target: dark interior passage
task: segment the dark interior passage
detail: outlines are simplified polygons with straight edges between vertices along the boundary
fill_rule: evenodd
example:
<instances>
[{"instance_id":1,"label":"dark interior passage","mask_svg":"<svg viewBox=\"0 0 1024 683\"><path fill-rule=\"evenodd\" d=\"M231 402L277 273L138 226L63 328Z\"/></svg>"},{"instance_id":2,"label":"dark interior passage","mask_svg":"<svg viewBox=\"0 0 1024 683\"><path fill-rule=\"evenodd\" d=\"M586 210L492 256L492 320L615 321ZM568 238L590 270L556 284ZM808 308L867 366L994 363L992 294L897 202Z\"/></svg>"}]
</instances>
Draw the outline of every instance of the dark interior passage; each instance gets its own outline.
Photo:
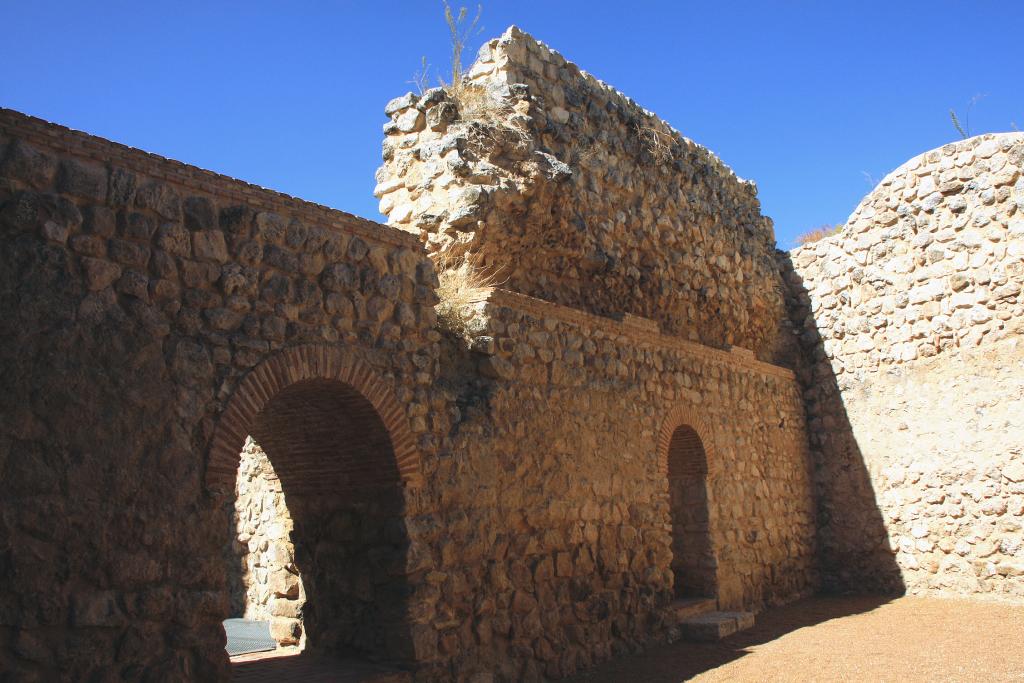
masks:
<instances>
[{"instance_id":1,"label":"dark interior passage","mask_svg":"<svg viewBox=\"0 0 1024 683\"><path fill-rule=\"evenodd\" d=\"M717 596L716 565L710 534L706 479L708 470L705 449L697 432L691 426L683 425L675 430L670 441L668 457L668 470L672 536L672 569L675 577L674 590L676 597L713 597Z\"/></svg>"},{"instance_id":2,"label":"dark interior passage","mask_svg":"<svg viewBox=\"0 0 1024 683\"><path fill-rule=\"evenodd\" d=\"M270 622L275 638L292 626L304 636L306 649L380 661L403 662L411 657L407 631L405 558L407 546L400 478L388 431L370 402L351 386L334 380L308 380L294 383L269 400L251 425L247 450L256 443L268 461L269 476L279 478L291 527L287 565L300 578L303 600L277 600ZM271 590L281 590L282 579L270 578Z\"/></svg>"}]
</instances>

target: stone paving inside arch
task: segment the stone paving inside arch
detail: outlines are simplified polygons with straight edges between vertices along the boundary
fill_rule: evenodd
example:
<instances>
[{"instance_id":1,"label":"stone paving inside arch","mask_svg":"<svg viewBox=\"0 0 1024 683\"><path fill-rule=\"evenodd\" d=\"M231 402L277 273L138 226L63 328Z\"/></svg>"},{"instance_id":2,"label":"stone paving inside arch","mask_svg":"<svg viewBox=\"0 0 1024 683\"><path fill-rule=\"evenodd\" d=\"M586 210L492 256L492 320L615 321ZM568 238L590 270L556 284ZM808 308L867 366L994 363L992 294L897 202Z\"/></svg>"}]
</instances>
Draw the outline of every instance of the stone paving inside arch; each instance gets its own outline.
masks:
<instances>
[{"instance_id":1,"label":"stone paving inside arch","mask_svg":"<svg viewBox=\"0 0 1024 683\"><path fill-rule=\"evenodd\" d=\"M19 681L311 679L342 662L407 680L497 683L591 676L603 681L688 675L748 679L792 673L900 679L1017 675L1024 581L1024 133L985 134L920 154L885 177L836 234L788 253L779 251L752 181L741 179L716 155L514 26L483 46L462 87L407 94L388 102L376 189L387 226L7 110L0 116L0 673ZM231 662L223 622L231 618L266 622L276 650ZM822 591L921 596L900 601L805 599Z\"/></svg>"}]
</instances>

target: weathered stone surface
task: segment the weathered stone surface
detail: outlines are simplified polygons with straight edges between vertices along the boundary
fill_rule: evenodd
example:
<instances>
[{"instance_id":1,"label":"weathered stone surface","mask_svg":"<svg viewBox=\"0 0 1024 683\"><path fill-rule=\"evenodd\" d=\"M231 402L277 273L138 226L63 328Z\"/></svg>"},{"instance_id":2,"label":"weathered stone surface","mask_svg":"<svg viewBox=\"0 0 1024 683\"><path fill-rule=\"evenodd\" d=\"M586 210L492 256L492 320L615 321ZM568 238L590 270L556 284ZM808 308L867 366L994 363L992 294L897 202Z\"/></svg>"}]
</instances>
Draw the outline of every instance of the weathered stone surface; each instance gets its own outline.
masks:
<instances>
[{"instance_id":1,"label":"weathered stone surface","mask_svg":"<svg viewBox=\"0 0 1024 683\"><path fill-rule=\"evenodd\" d=\"M1024 193L1024 134L978 136L922 154L892 172L861 202L839 234L794 250L786 261L794 326L801 331L808 364L803 371L818 489L823 581L838 590L907 589L910 593L931 592L1024 598L1024 581L997 569L1016 554L1004 552L1001 542L1020 539L1024 457L1020 415L1024 412L1024 328L1016 323L1024 314L1024 234L1013 232Z\"/></svg>"},{"instance_id":2,"label":"weathered stone surface","mask_svg":"<svg viewBox=\"0 0 1024 683\"><path fill-rule=\"evenodd\" d=\"M12 113L0 111L0 450L0 662L13 678L52 680L228 680L220 620L232 615L269 619L280 642L360 654L414 668L417 680L529 680L563 677L655 638L678 635L679 622L709 608L728 610L715 631L747 625L751 612L815 591L822 567L828 587L930 589L1020 597L1024 459L1013 440L1019 412L1024 184L1016 136L967 141L918 158L867 198L844 235L797 251L780 271L754 191L710 154L516 29L485 46L471 72L483 98L455 101L443 89L395 101L377 191L395 230ZM468 255L502 284L453 304L453 322L437 323L439 279L427 251L441 264ZM679 607L689 591L700 609Z\"/></svg>"},{"instance_id":3,"label":"weathered stone surface","mask_svg":"<svg viewBox=\"0 0 1024 683\"><path fill-rule=\"evenodd\" d=\"M421 392L431 386L438 352L432 316L408 316L399 336L384 333L391 322L353 306L328 314L313 263L326 256L353 268L352 284L418 312L413 284L430 264L406 235L347 216L5 111L0 112L0 305L3 309L0 352L0 416L0 559L0 621L16 638L0 637L0 669L15 680L228 680L220 621L230 615L228 576L243 570L226 556L232 548L226 504L205 486L213 433L251 370L301 344L342 350L362 368L363 391L371 395ZM351 588L364 596L357 635L347 626L330 632L323 624L342 624L336 605L353 604L351 600L322 598L313 609L300 605L305 590L293 579L274 579L269 616L284 640L312 636L334 648L348 641L398 661L410 630L401 617L413 580L392 570L399 560L381 553L375 574L366 558L357 568L333 561L301 578L330 593L327 571L349 571ZM254 256L234 261L235 238L261 252L266 243L253 233L260 214L281 216L282 232L266 231L275 247L291 250L302 269L280 273ZM392 450L374 441L365 447L381 458L383 472L396 472L393 451L436 453L436 442L421 445L397 438ZM257 550L261 567L296 566L287 532L284 542ZM404 519L394 506L379 514L374 528L398 528ZM433 501L422 495L402 507L411 518L427 514ZM301 519L316 526L313 498L297 494ZM347 260L344 247L357 234L365 250L359 263ZM261 283L284 279L273 304L261 298ZM421 551L417 571L430 571L434 558ZM388 531L386 548L401 547L403 535ZM387 413L392 424L410 419L399 409ZM373 489L378 507L395 495ZM378 286L387 277L398 277L399 286ZM398 626L392 645L381 634ZM327 546L315 549L317 557L331 557ZM387 491L400 491L394 473Z\"/></svg>"},{"instance_id":4,"label":"weathered stone surface","mask_svg":"<svg viewBox=\"0 0 1024 683\"><path fill-rule=\"evenodd\" d=\"M108 184L106 169L101 165L83 164L74 160L66 159L61 162L57 179L57 188L61 193L80 196L88 199L102 202L105 198Z\"/></svg>"},{"instance_id":5,"label":"weathered stone surface","mask_svg":"<svg viewBox=\"0 0 1024 683\"><path fill-rule=\"evenodd\" d=\"M560 55L514 27L485 45L458 102L439 89L417 101L409 96L392 101L385 110L394 123L384 144L386 164L378 171L376 193L390 224L418 233L437 261L458 265L467 253L510 289L603 315L630 313L657 320L666 331L714 346L736 345L753 350L761 360L783 360L788 351L779 347L778 325L786 317L775 262L773 224L761 214L755 184L739 179L721 160L627 98L564 60Z\"/></svg>"},{"instance_id":6,"label":"weathered stone surface","mask_svg":"<svg viewBox=\"0 0 1024 683\"><path fill-rule=\"evenodd\" d=\"M6 177L13 178L23 182L31 189L42 189L48 186L57 170L57 162L54 155L37 149L33 146L16 138L7 148L3 161L0 165L0 172Z\"/></svg>"},{"instance_id":7,"label":"weathered stone surface","mask_svg":"<svg viewBox=\"0 0 1024 683\"><path fill-rule=\"evenodd\" d=\"M117 264L97 258L91 258L83 257L82 262L85 273L85 279L88 289L92 291L99 291L109 286L118 279L121 273L121 268Z\"/></svg>"},{"instance_id":8,"label":"weathered stone surface","mask_svg":"<svg viewBox=\"0 0 1024 683\"><path fill-rule=\"evenodd\" d=\"M281 631L285 639L279 641L282 645L301 641L302 630L300 617L306 597L294 560L295 550L290 538L293 523L286 504L281 482L266 454L250 437L242 450L237 477L233 515L237 532L232 552L241 564L241 571L230 574L233 614L254 620L270 620L277 615L290 618L289 626Z\"/></svg>"},{"instance_id":9,"label":"weathered stone surface","mask_svg":"<svg viewBox=\"0 0 1024 683\"><path fill-rule=\"evenodd\" d=\"M223 233L219 231L200 231L192 234L192 243L195 258L201 260L210 260L222 263L228 260L228 253L226 244Z\"/></svg>"}]
</instances>

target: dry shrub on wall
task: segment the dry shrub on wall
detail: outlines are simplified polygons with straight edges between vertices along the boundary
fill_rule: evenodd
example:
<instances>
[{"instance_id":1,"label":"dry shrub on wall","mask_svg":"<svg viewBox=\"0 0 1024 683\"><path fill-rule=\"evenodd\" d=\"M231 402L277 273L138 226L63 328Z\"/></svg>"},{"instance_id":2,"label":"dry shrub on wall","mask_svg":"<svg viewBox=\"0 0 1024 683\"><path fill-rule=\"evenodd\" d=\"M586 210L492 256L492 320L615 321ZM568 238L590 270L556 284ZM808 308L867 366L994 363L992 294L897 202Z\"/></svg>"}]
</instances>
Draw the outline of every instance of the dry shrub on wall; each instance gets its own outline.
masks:
<instances>
[{"instance_id":1,"label":"dry shrub on wall","mask_svg":"<svg viewBox=\"0 0 1024 683\"><path fill-rule=\"evenodd\" d=\"M435 307L439 322L444 329L459 334L463 332L464 322L460 311L467 305L480 301L495 287L499 286L503 281L499 280L498 272L481 267L475 255L459 257L446 253L440 253L435 258L439 284L436 292L440 300Z\"/></svg>"},{"instance_id":2,"label":"dry shrub on wall","mask_svg":"<svg viewBox=\"0 0 1024 683\"><path fill-rule=\"evenodd\" d=\"M812 243L840 233L844 225L838 224L833 226L826 224L822 225L796 237L796 241L798 245L802 245Z\"/></svg>"},{"instance_id":3,"label":"dry shrub on wall","mask_svg":"<svg viewBox=\"0 0 1024 683\"><path fill-rule=\"evenodd\" d=\"M515 107L503 98L501 94L477 84L462 81L458 87L449 87L448 92L456 104L459 119L470 126L469 142L479 155L500 150L521 152L528 149L531 141L528 131Z\"/></svg>"},{"instance_id":4,"label":"dry shrub on wall","mask_svg":"<svg viewBox=\"0 0 1024 683\"><path fill-rule=\"evenodd\" d=\"M464 6L454 11L446 0L444 4L445 20L450 33L451 55L451 81L447 83L441 78L441 85L455 104L461 121L471 125L470 141L479 155L489 151L509 150L522 151L529 147L530 139L524 122L515 107L500 93L474 83L468 79L462 65L463 53L470 39L481 31L479 23L482 13L482 5L477 5L477 11L472 21L468 21L468 9ZM424 61L424 72L427 67Z\"/></svg>"},{"instance_id":5,"label":"dry shrub on wall","mask_svg":"<svg viewBox=\"0 0 1024 683\"><path fill-rule=\"evenodd\" d=\"M673 159L673 147L676 141L671 134L648 125L637 123L634 129L643 149L649 153L656 163L667 163Z\"/></svg>"}]
</instances>

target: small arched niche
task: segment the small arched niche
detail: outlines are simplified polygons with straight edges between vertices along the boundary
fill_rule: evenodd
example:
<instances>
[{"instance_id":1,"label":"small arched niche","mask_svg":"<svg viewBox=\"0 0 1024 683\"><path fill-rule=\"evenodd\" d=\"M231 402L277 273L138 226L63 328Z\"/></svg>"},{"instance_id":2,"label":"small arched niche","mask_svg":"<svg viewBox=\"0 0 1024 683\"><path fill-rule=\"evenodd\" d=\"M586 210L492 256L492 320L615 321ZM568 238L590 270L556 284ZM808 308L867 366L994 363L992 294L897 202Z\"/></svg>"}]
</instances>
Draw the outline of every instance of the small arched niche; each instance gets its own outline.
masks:
<instances>
[{"instance_id":1,"label":"small arched niche","mask_svg":"<svg viewBox=\"0 0 1024 683\"><path fill-rule=\"evenodd\" d=\"M683 423L675 428L668 443L667 466L671 528L672 569L674 574L674 595L678 598L713 597L717 596L717 565L711 537L707 483L708 461L704 443L695 428Z\"/></svg>"}]
</instances>

